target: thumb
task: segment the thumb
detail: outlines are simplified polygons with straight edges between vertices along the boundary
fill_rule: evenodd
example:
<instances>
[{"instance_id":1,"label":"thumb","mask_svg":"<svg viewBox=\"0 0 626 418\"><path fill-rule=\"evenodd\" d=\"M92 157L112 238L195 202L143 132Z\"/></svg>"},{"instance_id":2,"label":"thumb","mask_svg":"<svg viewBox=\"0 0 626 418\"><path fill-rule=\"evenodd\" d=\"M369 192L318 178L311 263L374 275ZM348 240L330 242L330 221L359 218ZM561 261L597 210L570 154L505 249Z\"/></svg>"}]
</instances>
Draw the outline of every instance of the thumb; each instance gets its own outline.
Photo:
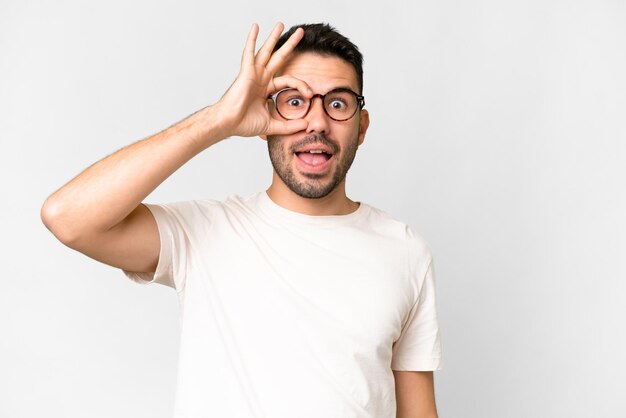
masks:
<instances>
[{"instance_id":1,"label":"thumb","mask_svg":"<svg viewBox=\"0 0 626 418\"><path fill-rule=\"evenodd\" d=\"M294 120L283 121L275 120L271 121L270 125L268 129L267 135L286 135L295 133L301 131L305 130L308 126L308 122L304 119L298 119Z\"/></svg>"}]
</instances>

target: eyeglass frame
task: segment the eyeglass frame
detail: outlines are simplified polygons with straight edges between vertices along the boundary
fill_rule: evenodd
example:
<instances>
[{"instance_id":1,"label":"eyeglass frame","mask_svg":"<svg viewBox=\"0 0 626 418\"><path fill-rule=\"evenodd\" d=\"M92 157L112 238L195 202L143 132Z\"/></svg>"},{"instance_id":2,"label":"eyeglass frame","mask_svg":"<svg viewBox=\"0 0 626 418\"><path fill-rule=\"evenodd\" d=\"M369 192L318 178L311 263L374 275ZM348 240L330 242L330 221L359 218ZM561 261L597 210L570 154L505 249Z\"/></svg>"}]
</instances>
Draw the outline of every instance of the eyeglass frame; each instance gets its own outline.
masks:
<instances>
[{"instance_id":1,"label":"eyeglass frame","mask_svg":"<svg viewBox=\"0 0 626 418\"><path fill-rule=\"evenodd\" d=\"M359 110L362 110L365 104L364 96L360 95L348 88L342 87L333 89L324 94L314 94L309 100L309 104L307 110L301 117L290 119L282 115L278 109L276 98L281 93L288 90L294 90L298 91L298 89L291 87L282 89L272 95L269 95L267 99L271 99L273 101L276 112L282 117L287 120L291 120L302 119L309 113L314 99L318 96L322 101L322 107L326 115L333 120L341 122L349 120L354 117ZM357 106L353 114L345 119L336 119L331 116L324 105L324 100L327 95L336 92L348 92L353 94L357 100Z\"/></svg>"}]
</instances>

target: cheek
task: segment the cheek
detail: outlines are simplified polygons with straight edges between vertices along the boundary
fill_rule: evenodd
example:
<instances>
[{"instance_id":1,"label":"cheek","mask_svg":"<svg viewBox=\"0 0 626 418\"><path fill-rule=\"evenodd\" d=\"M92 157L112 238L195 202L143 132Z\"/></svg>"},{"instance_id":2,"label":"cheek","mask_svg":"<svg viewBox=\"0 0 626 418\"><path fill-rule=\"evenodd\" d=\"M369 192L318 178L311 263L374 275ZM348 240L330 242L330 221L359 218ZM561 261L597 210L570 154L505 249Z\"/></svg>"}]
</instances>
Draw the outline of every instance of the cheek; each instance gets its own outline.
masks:
<instances>
[{"instance_id":1,"label":"cheek","mask_svg":"<svg viewBox=\"0 0 626 418\"><path fill-rule=\"evenodd\" d=\"M288 136L268 136L268 144L270 151L276 154L280 154L287 159L291 158L295 156L290 150L288 146L291 143Z\"/></svg>"},{"instance_id":2,"label":"cheek","mask_svg":"<svg viewBox=\"0 0 626 418\"><path fill-rule=\"evenodd\" d=\"M358 137L360 132L360 126L357 122L349 126L343 127L341 131L337 132L337 137L342 138L341 144L342 143L344 148L349 145L356 141L358 141Z\"/></svg>"}]
</instances>

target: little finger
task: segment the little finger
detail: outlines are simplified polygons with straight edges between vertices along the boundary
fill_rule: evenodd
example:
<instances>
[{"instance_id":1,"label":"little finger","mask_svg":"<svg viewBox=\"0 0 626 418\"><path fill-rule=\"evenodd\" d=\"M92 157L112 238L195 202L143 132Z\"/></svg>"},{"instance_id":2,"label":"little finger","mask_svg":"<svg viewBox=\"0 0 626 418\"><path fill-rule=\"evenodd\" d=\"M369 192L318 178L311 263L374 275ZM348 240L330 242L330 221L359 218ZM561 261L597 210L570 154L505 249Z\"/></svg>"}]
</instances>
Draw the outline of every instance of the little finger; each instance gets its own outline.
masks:
<instances>
[{"instance_id":1,"label":"little finger","mask_svg":"<svg viewBox=\"0 0 626 418\"><path fill-rule=\"evenodd\" d=\"M254 64L254 55L256 40L258 35L259 29L258 24L254 23L251 28L248 35L242 56L242 66L248 66Z\"/></svg>"}]
</instances>

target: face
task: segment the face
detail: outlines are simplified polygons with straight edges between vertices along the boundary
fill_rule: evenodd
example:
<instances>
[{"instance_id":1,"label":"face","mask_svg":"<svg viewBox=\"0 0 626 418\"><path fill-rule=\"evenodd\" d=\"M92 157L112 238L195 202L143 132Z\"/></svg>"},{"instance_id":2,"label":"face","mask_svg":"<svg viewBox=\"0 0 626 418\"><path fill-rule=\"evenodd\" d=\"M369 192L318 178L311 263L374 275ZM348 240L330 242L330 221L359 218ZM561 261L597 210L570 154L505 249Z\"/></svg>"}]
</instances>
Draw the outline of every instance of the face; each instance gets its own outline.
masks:
<instances>
[{"instance_id":1,"label":"face","mask_svg":"<svg viewBox=\"0 0 626 418\"><path fill-rule=\"evenodd\" d=\"M346 175L355 157L358 146L362 143L369 124L369 118L366 110L357 111L356 115L347 121L335 121L324 112L321 99L317 98L312 101L309 113L303 118L309 122L306 130L287 136L267 136L270 159L278 177L291 191L304 198L317 199L327 196L340 185L344 184ZM331 57L310 53L302 53L292 57L282 68L281 75L288 75L304 81L310 86L314 93L324 94L335 88L346 87L358 93L356 73L350 64L336 57ZM304 152L312 149L329 151L332 155ZM272 116L281 119L271 105Z\"/></svg>"}]
</instances>

